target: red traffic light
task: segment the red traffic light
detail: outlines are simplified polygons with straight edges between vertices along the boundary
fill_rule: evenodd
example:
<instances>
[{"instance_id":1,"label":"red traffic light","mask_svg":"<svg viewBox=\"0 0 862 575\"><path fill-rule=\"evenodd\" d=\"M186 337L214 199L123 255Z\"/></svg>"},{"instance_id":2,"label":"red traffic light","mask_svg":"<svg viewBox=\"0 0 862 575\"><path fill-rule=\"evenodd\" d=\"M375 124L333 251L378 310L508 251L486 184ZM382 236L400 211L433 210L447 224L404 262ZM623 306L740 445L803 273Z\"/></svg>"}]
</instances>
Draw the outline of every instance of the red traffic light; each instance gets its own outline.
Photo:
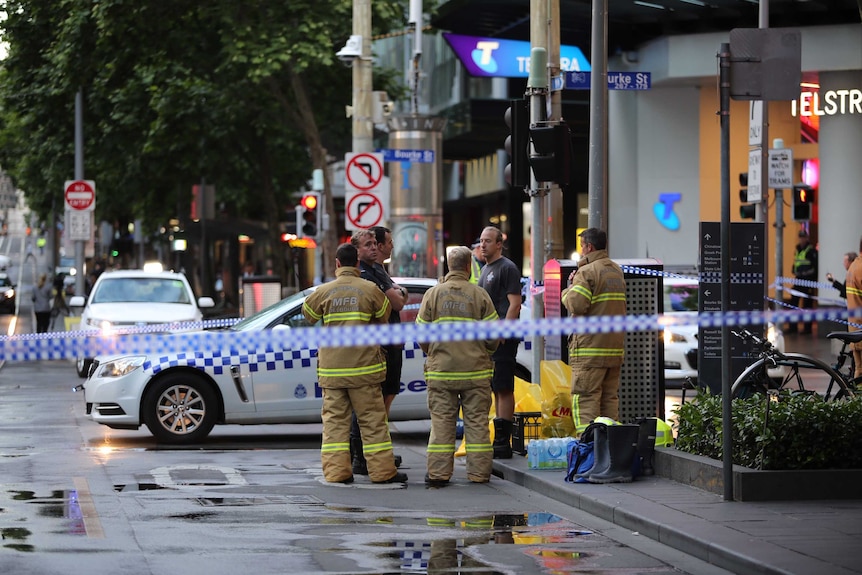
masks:
<instances>
[{"instance_id":1,"label":"red traffic light","mask_svg":"<svg viewBox=\"0 0 862 575\"><path fill-rule=\"evenodd\" d=\"M318 199L317 195L312 194L308 194L303 196L300 203L306 210L313 210L317 208L318 203Z\"/></svg>"}]
</instances>

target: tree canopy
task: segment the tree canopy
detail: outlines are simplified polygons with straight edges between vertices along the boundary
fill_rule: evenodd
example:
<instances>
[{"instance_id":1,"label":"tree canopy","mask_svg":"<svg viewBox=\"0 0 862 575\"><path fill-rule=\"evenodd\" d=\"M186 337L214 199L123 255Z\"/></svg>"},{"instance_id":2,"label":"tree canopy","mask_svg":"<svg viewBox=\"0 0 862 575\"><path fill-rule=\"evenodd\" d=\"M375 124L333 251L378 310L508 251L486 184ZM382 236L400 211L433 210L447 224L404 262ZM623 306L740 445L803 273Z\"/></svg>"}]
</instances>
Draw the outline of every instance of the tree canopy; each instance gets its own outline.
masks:
<instances>
[{"instance_id":1,"label":"tree canopy","mask_svg":"<svg viewBox=\"0 0 862 575\"><path fill-rule=\"evenodd\" d=\"M216 201L238 217L266 220L275 239L292 193L300 189L325 153L338 157L350 148L351 124L343 113L351 92L351 74L333 56L352 31L352 2L345 0L293 0L284 3L267 0L162 1L158 0L8 0L2 4L7 16L0 26L9 54L0 64L0 165L27 194L29 205L44 218L53 209L62 210L62 182L74 177L74 126L75 94L83 93L84 177L97 181L97 217L111 222L141 219L150 228L188 211L191 186L204 179L217 187ZM375 33L403 27L405 9L399 1L386 0L371 2ZM392 70L377 77L377 88L399 93Z\"/></svg>"}]
</instances>

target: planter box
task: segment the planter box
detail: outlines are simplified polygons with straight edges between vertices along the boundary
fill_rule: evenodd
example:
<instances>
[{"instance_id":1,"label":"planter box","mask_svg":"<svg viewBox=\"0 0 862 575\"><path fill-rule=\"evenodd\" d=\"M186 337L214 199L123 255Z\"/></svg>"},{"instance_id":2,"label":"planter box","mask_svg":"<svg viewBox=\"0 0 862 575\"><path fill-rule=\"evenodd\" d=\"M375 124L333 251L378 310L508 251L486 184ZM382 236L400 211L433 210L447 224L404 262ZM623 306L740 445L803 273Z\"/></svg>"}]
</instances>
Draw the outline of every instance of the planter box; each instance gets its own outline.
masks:
<instances>
[{"instance_id":1,"label":"planter box","mask_svg":"<svg viewBox=\"0 0 862 575\"><path fill-rule=\"evenodd\" d=\"M775 470L761 471L733 465L733 496L736 501L756 501L838 499L862 499L862 470L795 470L781 471ZM656 475L721 495L724 493L723 472L723 462L679 451L672 447L656 449L654 465Z\"/></svg>"}]
</instances>

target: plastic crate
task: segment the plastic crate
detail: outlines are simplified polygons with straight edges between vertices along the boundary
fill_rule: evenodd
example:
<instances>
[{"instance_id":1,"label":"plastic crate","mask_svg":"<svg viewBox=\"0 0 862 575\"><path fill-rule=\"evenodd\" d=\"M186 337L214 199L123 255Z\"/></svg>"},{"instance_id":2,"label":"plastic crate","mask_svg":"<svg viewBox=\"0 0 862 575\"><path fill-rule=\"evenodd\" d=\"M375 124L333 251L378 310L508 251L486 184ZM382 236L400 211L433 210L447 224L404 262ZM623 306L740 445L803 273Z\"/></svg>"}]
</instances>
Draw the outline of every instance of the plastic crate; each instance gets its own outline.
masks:
<instances>
[{"instance_id":1,"label":"plastic crate","mask_svg":"<svg viewBox=\"0 0 862 575\"><path fill-rule=\"evenodd\" d=\"M513 452L523 455L527 455L527 446L530 440L540 439L541 416L541 412L528 412L514 413L514 414L511 444Z\"/></svg>"}]
</instances>

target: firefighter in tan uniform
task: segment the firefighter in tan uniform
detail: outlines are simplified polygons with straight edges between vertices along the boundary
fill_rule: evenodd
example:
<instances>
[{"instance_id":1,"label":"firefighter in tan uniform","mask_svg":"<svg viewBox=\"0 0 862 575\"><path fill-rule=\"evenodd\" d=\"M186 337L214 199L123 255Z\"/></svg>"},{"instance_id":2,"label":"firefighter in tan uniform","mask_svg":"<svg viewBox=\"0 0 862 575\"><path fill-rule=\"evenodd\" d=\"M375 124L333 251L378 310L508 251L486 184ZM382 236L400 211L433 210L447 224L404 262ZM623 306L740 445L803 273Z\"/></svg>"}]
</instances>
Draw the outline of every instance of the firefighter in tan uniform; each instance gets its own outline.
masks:
<instances>
[{"instance_id":1,"label":"firefighter in tan uniform","mask_svg":"<svg viewBox=\"0 0 862 575\"><path fill-rule=\"evenodd\" d=\"M589 334L573 333L569 339L569 362L572 369L572 410L576 431L579 435L593 419L603 416L619 420L619 394L620 374L624 351L624 332ZM596 228L588 228L581 233L582 257L577 271L572 273L569 278L570 286L562 292L561 298L570 316L620 316L626 314L625 280L621 268L609 258L607 250L607 236L605 232Z\"/></svg>"},{"instance_id":2,"label":"firefighter in tan uniform","mask_svg":"<svg viewBox=\"0 0 862 575\"><path fill-rule=\"evenodd\" d=\"M846 293L848 310L850 314L849 321L852 324L862 324L862 316L855 315L862 312L862 256L855 259L851 264L847 272L846 281ZM862 376L862 344L858 343L853 343L852 348L855 365L854 377L858 377ZM856 331L859 329L850 324L848 331ZM862 252L862 239L860 239L860 252Z\"/></svg>"},{"instance_id":3,"label":"firefighter in tan uniform","mask_svg":"<svg viewBox=\"0 0 862 575\"><path fill-rule=\"evenodd\" d=\"M491 403L491 380L493 373L492 355L498 345L499 339L465 341L444 341L419 344L427 356L424 368L431 421L431 428L427 452L426 484L433 487L444 487L453 475L457 420L459 408L463 411L467 477L471 482L484 483L490 480L493 456L488 419ZM447 324L455 329L466 322L491 321L499 319L493 301L484 289L470 282L471 252L467 247L460 246L450 250L447 256L449 272L441 282L425 293L416 320L418 324Z\"/></svg>"},{"instance_id":4,"label":"firefighter in tan uniform","mask_svg":"<svg viewBox=\"0 0 862 575\"><path fill-rule=\"evenodd\" d=\"M323 426L321 456L324 476L327 482L351 483L353 479L349 446L349 437L352 415L354 410L359 422L370 479L375 483L393 483L406 481L408 476L396 470L381 386L386 374L386 364L379 345L367 346L325 347L318 350L318 380L323 392L322 418ZM357 248L350 244L342 244L336 251L336 279L318 288L306 299L302 309L304 315L312 324L322 320L324 326L343 326L375 324L386 324L391 310L386 296L372 283L360 278Z\"/></svg>"}]
</instances>

